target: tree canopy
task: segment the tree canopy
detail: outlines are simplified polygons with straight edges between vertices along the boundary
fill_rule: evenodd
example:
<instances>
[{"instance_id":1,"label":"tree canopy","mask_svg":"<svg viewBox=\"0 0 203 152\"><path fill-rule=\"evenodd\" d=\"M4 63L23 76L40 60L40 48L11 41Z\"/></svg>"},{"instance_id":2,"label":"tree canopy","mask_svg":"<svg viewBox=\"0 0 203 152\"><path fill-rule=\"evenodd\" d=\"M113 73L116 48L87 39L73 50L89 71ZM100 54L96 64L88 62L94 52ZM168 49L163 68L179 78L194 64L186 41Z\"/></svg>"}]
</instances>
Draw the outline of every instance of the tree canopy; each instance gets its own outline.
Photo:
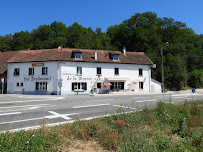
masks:
<instances>
[{"instance_id":1,"label":"tree canopy","mask_svg":"<svg viewBox=\"0 0 203 152\"><path fill-rule=\"evenodd\" d=\"M101 28L97 28L94 32L91 28L87 28L75 23L68 27L61 22L54 22L49 25L40 25L37 29L33 29L31 32L23 31L13 34L8 34L4 36L0 36L0 52L28 49L41 49L56 48L59 46L71 48L91 49L114 50L121 50L125 45L127 51L140 52L145 52L158 67L152 71L152 77L161 82L161 58L160 49L163 48L164 62L164 71L166 88L172 90L178 90L186 86L195 87L203 87L203 76L202 72L203 68L203 35L196 34L192 29L187 27L186 24L167 17L161 18L157 17L157 14L152 12L146 12L144 13L136 13L129 19L124 21L120 24L109 27L106 32L102 32Z\"/></svg>"}]
</instances>

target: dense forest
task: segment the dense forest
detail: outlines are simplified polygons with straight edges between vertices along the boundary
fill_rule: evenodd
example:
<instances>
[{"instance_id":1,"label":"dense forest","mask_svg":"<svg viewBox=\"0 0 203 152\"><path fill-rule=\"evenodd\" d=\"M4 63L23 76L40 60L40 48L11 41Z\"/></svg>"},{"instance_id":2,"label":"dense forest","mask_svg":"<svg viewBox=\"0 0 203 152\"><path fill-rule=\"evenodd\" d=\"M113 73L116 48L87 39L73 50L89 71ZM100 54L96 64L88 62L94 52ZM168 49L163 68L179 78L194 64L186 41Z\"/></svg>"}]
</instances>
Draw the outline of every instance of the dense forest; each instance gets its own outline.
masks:
<instances>
[{"instance_id":1,"label":"dense forest","mask_svg":"<svg viewBox=\"0 0 203 152\"><path fill-rule=\"evenodd\" d=\"M92 49L113 50L120 50L125 46L128 51L141 52L145 52L157 66L157 68L152 70L152 74L153 78L161 82L161 58L160 49L163 48L164 64L164 77L165 87L170 90L179 90L188 87L198 88L203 87L203 35L196 34L192 29L187 27L186 24L175 20L171 18L159 18L156 13L151 12L137 13L129 19L122 22L121 24L109 27L106 32L102 32L101 28L97 28L95 31L90 28L83 27L83 26L76 23L68 27L64 23L54 21L51 25L41 25L36 29L32 30L31 32L23 31L13 34L9 34L4 36L0 36L0 52L28 49L41 49L56 48L59 46L70 48Z\"/></svg>"}]
</instances>

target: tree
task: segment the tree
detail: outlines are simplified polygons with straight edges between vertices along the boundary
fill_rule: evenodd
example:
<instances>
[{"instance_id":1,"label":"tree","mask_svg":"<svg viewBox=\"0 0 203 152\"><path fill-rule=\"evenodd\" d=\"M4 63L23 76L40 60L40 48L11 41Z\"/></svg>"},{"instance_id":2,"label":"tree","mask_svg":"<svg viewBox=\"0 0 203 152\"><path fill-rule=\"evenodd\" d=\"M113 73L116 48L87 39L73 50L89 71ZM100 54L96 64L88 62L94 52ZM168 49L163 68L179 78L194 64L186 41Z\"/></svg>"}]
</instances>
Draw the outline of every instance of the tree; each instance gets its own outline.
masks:
<instances>
[{"instance_id":1,"label":"tree","mask_svg":"<svg viewBox=\"0 0 203 152\"><path fill-rule=\"evenodd\" d=\"M22 32L16 33L13 35L13 41L12 50L22 50L26 49L30 48L28 49L32 48L32 43L31 34L27 31L23 32L25 31L20 31Z\"/></svg>"},{"instance_id":2,"label":"tree","mask_svg":"<svg viewBox=\"0 0 203 152\"><path fill-rule=\"evenodd\" d=\"M66 25L61 22L55 22L57 21L53 22L51 25L52 33L52 48L57 48L59 46L65 47L67 42L67 40L66 36L68 28L67 29Z\"/></svg>"},{"instance_id":3,"label":"tree","mask_svg":"<svg viewBox=\"0 0 203 152\"><path fill-rule=\"evenodd\" d=\"M66 46L68 47L75 48L91 48L91 41L93 40L94 36L94 31L90 28L86 29L88 28L83 27L77 23L72 24L74 25L68 27L67 34L66 39L67 37L67 42Z\"/></svg>"},{"instance_id":4,"label":"tree","mask_svg":"<svg viewBox=\"0 0 203 152\"><path fill-rule=\"evenodd\" d=\"M33 41L33 49L41 49L52 48L52 46L50 44L52 37L52 30L50 26L48 25L42 25L37 28L39 29L35 29L31 32L31 36Z\"/></svg>"},{"instance_id":5,"label":"tree","mask_svg":"<svg viewBox=\"0 0 203 152\"><path fill-rule=\"evenodd\" d=\"M13 50L12 49L13 41L13 37L10 33L8 36L8 34L4 36L0 36L0 51L4 52L9 51Z\"/></svg>"}]
</instances>

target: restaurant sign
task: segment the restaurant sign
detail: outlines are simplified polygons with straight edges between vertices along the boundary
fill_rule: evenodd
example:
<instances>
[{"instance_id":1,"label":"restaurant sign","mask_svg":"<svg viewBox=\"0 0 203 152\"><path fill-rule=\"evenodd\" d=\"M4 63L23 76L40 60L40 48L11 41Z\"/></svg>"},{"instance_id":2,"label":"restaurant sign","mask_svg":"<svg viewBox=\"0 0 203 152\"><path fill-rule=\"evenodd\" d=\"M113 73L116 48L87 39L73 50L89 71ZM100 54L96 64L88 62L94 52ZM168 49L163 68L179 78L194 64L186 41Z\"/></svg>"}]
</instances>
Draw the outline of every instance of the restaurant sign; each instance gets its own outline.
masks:
<instances>
[{"instance_id":1,"label":"restaurant sign","mask_svg":"<svg viewBox=\"0 0 203 152\"><path fill-rule=\"evenodd\" d=\"M32 67L39 67L44 66L44 63L34 63L33 62Z\"/></svg>"},{"instance_id":2,"label":"restaurant sign","mask_svg":"<svg viewBox=\"0 0 203 152\"><path fill-rule=\"evenodd\" d=\"M42 77L44 78L40 77L24 77L24 81L47 81L51 80L51 76L47 77Z\"/></svg>"}]
</instances>

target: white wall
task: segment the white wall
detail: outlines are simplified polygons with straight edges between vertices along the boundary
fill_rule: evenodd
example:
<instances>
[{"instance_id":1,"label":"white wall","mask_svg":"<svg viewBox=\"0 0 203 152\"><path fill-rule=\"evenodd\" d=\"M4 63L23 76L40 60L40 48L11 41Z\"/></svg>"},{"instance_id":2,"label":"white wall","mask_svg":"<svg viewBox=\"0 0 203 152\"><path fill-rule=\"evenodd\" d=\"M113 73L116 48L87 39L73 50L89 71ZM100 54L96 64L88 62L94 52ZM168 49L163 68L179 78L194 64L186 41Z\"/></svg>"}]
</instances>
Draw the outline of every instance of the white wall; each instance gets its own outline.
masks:
<instances>
[{"instance_id":1,"label":"white wall","mask_svg":"<svg viewBox=\"0 0 203 152\"><path fill-rule=\"evenodd\" d=\"M121 81L125 82L125 84L124 89L128 89L134 87L135 92L149 92L149 86L151 71L148 65L142 65L124 64L120 64L100 63L96 63L76 62L64 62L60 64L61 70L61 74L62 84L61 93L64 94L71 94L75 92L72 92L72 82L86 82L88 87L86 92L79 92L82 93L89 93L91 90L91 88L97 79L97 77L96 73L97 67L101 67L102 71L102 75L98 80L97 82L103 82L103 81L107 82L118 81L116 82ZM76 73L77 69L77 67L82 67L82 76L78 76ZM134 79L138 82L136 86L129 87L128 84L132 82ZM139 81L143 81L144 85L143 90L139 90ZM143 76L140 77L138 76L139 68L143 68ZM119 75L114 75L114 68L119 68ZM104 89L109 89L110 87L111 86L106 86L108 87ZM105 78L110 79L112 80L107 81ZM73 79L77 79L78 80L73 80Z\"/></svg>"},{"instance_id":2,"label":"white wall","mask_svg":"<svg viewBox=\"0 0 203 152\"><path fill-rule=\"evenodd\" d=\"M48 94L52 93L59 94L76 94L76 92L72 91L72 82L87 82L87 90L79 93L80 94L88 94L91 90L96 81L102 83L102 90L109 90L111 86L103 86L103 82L125 82L124 89L133 91L138 92L150 92L151 75L151 71L148 65L119 64L107 63L98 63L76 62L68 62L63 61L59 62L38 62L40 63L44 63L44 67L48 67L48 75L42 75L42 67L34 67L35 71L34 76L28 76L28 69L32 67L32 63L8 63L8 93L22 93L23 88L25 94ZM48 84L46 92L42 91L36 91L36 82L47 82ZM99 79L96 73L97 67L101 67L102 71L102 75ZM13 73L15 68L20 68L20 76L14 76ZM82 67L82 75L76 75L77 67ZM47 78L51 77L51 80L34 80L31 78ZM114 68L119 68L119 75L114 75ZM139 89L139 82L144 82L143 89ZM23 82L23 87L17 87L16 84L18 82ZM139 76L139 68L143 69L143 76ZM134 86L128 86L129 83L133 82L133 81L138 83ZM59 80L61 80L62 87L58 84Z\"/></svg>"},{"instance_id":3,"label":"white wall","mask_svg":"<svg viewBox=\"0 0 203 152\"><path fill-rule=\"evenodd\" d=\"M162 84L158 82L153 80L152 78L151 85L151 93L162 93L161 85Z\"/></svg>"},{"instance_id":4,"label":"white wall","mask_svg":"<svg viewBox=\"0 0 203 152\"><path fill-rule=\"evenodd\" d=\"M30 77L28 72L29 68L31 68L33 63L9 63L8 66L7 74L8 76L8 83L7 87L8 93L22 93L23 88L24 89L24 93L27 94L49 94L55 92L57 92L57 62L38 62L40 63L44 63L44 67L48 67L48 75L42 75L42 68L41 66L37 67L33 67L34 69L34 75ZM43 92L37 91L36 93L36 82L47 82L47 90L46 92L42 91ZM19 76L15 76L13 75L15 67L16 68L20 68L20 74ZM48 78L48 80L37 80L34 78ZM24 86L16 86L17 83L21 83L22 81L23 85Z\"/></svg>"}]
</instances>

